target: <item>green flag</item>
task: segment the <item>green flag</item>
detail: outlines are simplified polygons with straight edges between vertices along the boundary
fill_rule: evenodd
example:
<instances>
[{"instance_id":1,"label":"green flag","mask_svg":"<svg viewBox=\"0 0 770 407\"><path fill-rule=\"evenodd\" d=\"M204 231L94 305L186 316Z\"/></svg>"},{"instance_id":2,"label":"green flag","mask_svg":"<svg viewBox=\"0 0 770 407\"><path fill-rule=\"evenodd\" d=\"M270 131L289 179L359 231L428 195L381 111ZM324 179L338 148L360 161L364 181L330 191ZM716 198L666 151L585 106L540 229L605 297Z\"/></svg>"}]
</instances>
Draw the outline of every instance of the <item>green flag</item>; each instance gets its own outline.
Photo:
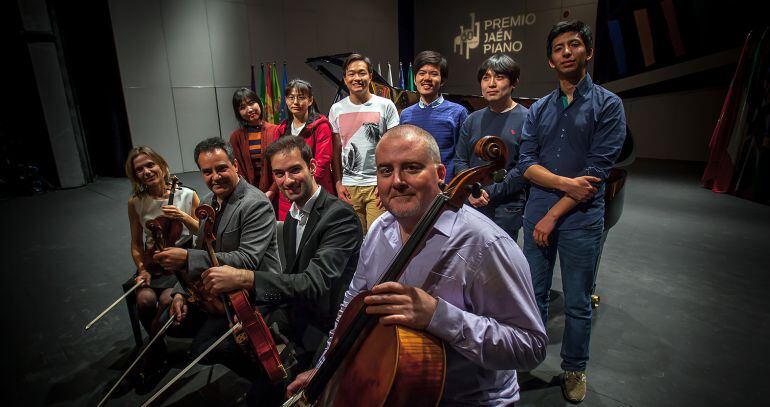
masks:
<instances>
[{"instance_id":1,"label":"green flag","mask_svg":"<svg viewBox=\"0 0 770 407\"><path fill-rule=\"evenodd\" d=\"M273 121L274 125L279 123L281 105L282 93L279 80L278 79L277 66L274 62L272 66L271 77L272 93Z\"/></svg>"}]
</instances>

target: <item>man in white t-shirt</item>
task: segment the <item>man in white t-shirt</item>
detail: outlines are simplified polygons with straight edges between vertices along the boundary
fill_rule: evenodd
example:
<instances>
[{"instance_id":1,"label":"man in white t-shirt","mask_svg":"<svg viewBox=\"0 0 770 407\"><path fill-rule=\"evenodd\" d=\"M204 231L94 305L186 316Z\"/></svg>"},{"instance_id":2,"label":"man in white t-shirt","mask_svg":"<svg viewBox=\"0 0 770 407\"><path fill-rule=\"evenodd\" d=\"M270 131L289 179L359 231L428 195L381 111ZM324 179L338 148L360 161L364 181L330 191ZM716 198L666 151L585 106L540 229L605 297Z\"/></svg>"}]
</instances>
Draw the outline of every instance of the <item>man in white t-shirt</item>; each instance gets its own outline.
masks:
<instances>
[{"instance_id":1,"label":"man in white t-shirt","mask_svg":"<svg viewBox=\"0 0 770 407\"><path fill-rule=\"evenodd\" d=\"M382 134L399 124L398 111L391 100L370 93L370 84L372 76L372 66L369 58L355 52L346 59L343 66L344 80L350 95L332 106L329 114L329 118L334 133L335 151L341 151L334 163L334 168L337 193L340 199L352 205L360 220L365 233L377 217L384 213L377 194L376 183L376 168L374 156L375 148Z\"/></svg>"}]
</instances>

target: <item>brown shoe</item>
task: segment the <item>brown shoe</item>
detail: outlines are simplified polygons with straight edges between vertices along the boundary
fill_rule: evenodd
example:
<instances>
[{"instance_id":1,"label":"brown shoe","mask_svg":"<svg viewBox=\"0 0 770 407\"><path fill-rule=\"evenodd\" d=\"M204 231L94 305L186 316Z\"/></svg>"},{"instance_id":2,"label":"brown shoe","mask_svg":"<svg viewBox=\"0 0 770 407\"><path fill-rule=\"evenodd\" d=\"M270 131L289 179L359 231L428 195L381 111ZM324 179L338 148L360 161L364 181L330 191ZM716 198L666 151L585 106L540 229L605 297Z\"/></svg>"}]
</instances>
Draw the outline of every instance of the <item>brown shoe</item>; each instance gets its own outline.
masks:
<instances>
[{"instance_id":1,"label":"brown shoe","mask_svg":"<svg viewBox=\"0 0 770 407\"><path fill-rule=\"evenodd\" d=\"M586 394L587 378L584 372L576 371L565 371L562 376L561 387L564 398L571 403L579 403L583 401Z\"/></svg>"}]
</instances>

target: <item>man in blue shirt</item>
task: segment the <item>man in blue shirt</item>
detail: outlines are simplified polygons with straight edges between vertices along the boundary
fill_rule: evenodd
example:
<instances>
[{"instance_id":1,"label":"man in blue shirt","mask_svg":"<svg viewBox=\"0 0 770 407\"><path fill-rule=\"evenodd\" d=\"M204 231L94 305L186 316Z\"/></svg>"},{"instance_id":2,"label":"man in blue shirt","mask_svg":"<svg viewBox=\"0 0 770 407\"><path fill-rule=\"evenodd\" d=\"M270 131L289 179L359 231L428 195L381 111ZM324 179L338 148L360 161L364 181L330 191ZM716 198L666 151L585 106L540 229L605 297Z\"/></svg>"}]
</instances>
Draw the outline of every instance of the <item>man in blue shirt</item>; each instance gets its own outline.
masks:
<instances>
[{"instance_id":1,"label":"man in blue shirt","mask_svg":"<svg viewBox=\"0 0 770 407\"><path fill-rule=\"evenodd\" d=\"M580 402L585 398L586 384L585 371L588 359L592 312L590 296L595 277L594 270L598 260L603 226L605 181L620 152L625 138L626 119L620 98L592 82L586 66L593 56L590 27L579 21L568 21L555 24L548 36L547 51L549 66L556 71L559 81L558 88L531 106L524 126L519 169L532 184L524 216L524 253L530 265L534 290L543 321L547 321L549 293L557 250L559 254L565 300L565 325L561 353L563 374L562 391L567 401Z\"/></svg>"},{"instance_id":2,"label":"man in blue shirt","mask_svg":"<svg viewBox=\"0 0 770 407\"><path fill-rule=\"evenodd\" d=\"M510 235L513 240L517 239L518 231L522 224L522 212L524 207L526 182L517 169L522 129L528 110L523 106L513 101L511 95L518 82L521 67L507 54L494 54L482 63L478 70L477 78L480 84L483 97L488 103L488 107L473 112L462 125L455 155L455 167L457 172L486 163L473 152L477 141L486 135L494 135L499 137L505 142L508 155L506 165L507 174L503 181L484 187L479 198L470 197L468 202L492 220Z\"/></svg>"},{"instance_id":3,"label":"man in blue shirt","mask_svg":"<svg viewBox=\"0 0 770 407\"><path fill-rule=\"evenodd\" d=\"M448 68L446 59L438 52L429 50L420 52L415 56L414 65L416 70L414 81L417 91L421 95L418 103L404 109L401 113L400 123L415 125L425 130L433 136L439 146L442 163L446 166L447 174L444 181L448 183L455 175L454 166L455 147L459 136L460 127L468 116L468 111L463 106L444 99L440 92L448 77Z\"/></svg>"}]
</instances>

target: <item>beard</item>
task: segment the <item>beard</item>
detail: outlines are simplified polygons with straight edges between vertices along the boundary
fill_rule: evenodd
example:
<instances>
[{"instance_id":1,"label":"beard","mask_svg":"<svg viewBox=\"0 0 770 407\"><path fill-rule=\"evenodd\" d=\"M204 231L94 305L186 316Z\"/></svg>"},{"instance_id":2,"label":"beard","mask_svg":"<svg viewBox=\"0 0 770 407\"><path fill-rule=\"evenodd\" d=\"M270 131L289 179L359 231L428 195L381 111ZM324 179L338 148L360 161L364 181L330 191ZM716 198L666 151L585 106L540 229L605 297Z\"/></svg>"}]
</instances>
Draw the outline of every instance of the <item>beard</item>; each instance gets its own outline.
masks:
<instances>
[{"instance_id":1,"label":"beard","mask_svg":"<svg viewBox=\"0 0 770 407\"><path fill-rule=\"evenodd\" d=\"M424 211L416 197L412 196L407 200L400 196L388 200L388 203L384 204L386 210L388 210L396 219L411 218L417 216L421 216Z\"/></svg>"}]
</instances>

